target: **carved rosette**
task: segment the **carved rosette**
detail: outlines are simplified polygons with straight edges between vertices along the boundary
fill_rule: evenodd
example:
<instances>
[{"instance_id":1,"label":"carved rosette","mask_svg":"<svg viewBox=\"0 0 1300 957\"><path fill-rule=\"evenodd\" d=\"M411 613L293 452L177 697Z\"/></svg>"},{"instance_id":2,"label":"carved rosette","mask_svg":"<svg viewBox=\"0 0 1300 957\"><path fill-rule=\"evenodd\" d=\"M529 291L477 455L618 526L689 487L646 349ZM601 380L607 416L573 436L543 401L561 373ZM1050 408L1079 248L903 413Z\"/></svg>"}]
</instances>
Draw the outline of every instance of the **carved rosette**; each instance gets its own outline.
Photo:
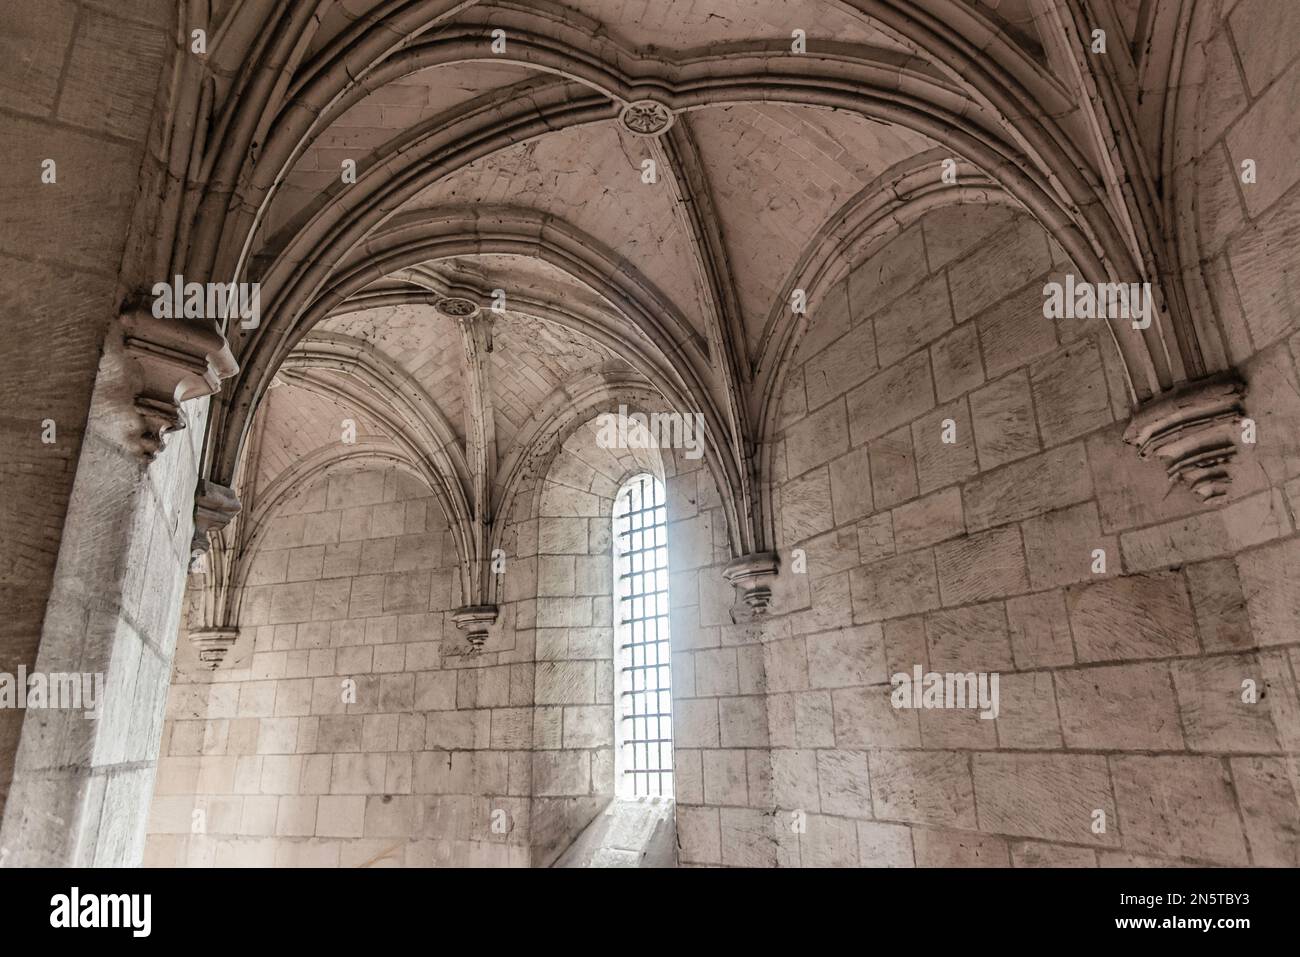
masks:
<instances>
[{"instance_id":1,"label":"carved rosette","mask_svg":"<svg viewBox=\"0 0 1300 957\"><path fill-rule=\"evenodd\" d=\"M156 318L148 308L135 308L121 314L125 349L140 374L134 405L145 425L139 437L140 452L151 462L162 449L168 433L184 428L180 413L181 402L212 394L219 390L220 382L239 370L225 338L214 322L182 319Z\"/></svg>"},{"instance_id":2,"label":"carved rosette","mask_svg":"<svg viewBox=\"0 0 1300 957\"><path fill-rule=\"evenodd\" d=\"M479 306L471 300L460 297L448 297L438 301L435 306L436 311L449 318L458 319L465 319L475 316L479 311Z\"/></svg>"},{"instance_id":3,"label":"carved rosette","mask_svg":"<svg viewBox=\"0 0 1300 957\"><path fill-rule=\"evenodd\" d=\"M475 605L463 607L452 612L451 616L458 629L464 633L472 653L482 648L487 639L490 626L496 622L499 608L495 605Z\"/></svg>"},{"instance_id":4,"label":"carved rosette","mask_svg":"<svg viewBox=\"0 0 1300 957\"><path fill-rule=\"evenodd\" d=\"M732 561L723 570L723 576L735 589L751 615L763 615L768 609L772 597L771 582L777 573L779 562L776 552L760 552L743 556Z\"/></svg>"},{"instance_id":5,"label":"carved rosette","mask_svg":"<svg viewBox=\"0 0 1300 957\"><path fill-rule=\"evenodd\" d=\"M1181 481L1205 501L1221 497L1227 492L1231 479L1231 464L1236 455L1241 421L1245 415L1244 399L1246 387L1236 376L1224 375L1189 384L1137 411L1124 433L1124 441L1136 446L1142 459L1156 459L1164 464L1170 481Z\"/></svg>"},{"instance_id":6,"label":"carved rosette","mask_svg":"<svg viewBox=\"0 0 1300 957\"><path fill-rule=\"evenodd\" d=\"M626 131L637 136L653 137L661 135L669 129L674 121L674 115L663 103L649 99L630 102L625 105L620 113L619 122Z\"/></svg>"}]
</instances>

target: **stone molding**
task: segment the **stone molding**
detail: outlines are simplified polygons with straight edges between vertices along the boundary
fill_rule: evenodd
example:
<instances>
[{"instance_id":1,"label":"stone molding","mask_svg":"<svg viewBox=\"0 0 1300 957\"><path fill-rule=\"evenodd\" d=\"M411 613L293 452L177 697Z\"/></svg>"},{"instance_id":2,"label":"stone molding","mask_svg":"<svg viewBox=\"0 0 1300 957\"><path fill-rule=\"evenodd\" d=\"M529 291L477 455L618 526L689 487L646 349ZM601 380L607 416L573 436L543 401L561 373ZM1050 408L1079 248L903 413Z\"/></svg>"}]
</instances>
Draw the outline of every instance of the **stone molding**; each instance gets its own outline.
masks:
<instances>
[{"instance_id":1,"label":"stone molding","mask_svg":"<svg viewBox=\"0 0 1300 957\"><path fill-rule=\"evenodd\" d=\"M199 661L210 670L216 670L225 659L230 650L239 638L240 630L236 627L206 627L189 631L189 638L196 648Z\"/></svg>"},{"instance_id":2,"label":"stone molding","mask_svg":"<svg viewBox=\"0 0 1300 957\"><path fill-rule=\"evenodd\" d=\"M228 487L200 478L195 490L194 529L191 545L191 554L195 556L208 552L211 546L209 534L227 526L241 511L241 504L234 490Z\"/></svg>"},{"instance_id":3,"label":"stone molding","mask_svg":"<svg viewBox=\"0 0 1300 957\"><path fill-rule=\"evenodd\" d=\"M498 605L473 605L461 607L452 612L451 617L457 628L465 634L466 640L471 647L471 653L482 648L487 639L489 627L496 622L498 615Z\"/></svg>"},{"instance_id":4,"label":"stone molding","mask_svg":"<svg viewBox=\"0 0 1300 957\"><path fill-rule=\"evenodd\" d=\"M739 593L739 597L752 615L764 615L769 607L772 595L771 582L778 572L779 560L776 552L759 552L742 556L731 561L723 570L723 576Z\"/></svg>"},{"instance_id":5,"label":"stone molding","mask_svg":"<svg viewBox=\"0 0 1300 957\"><path fill-rule=\"evenodd\" d=\"M1188 384L1138 410L1124 432L1124 441L1135 446L1143 459L1155 459L1165 464L1170 481L1181 481L1206 502L1225 495L1231 482L1231 466L1236 455L1239 424L1245 415L1245 384L1233 374L1224 374Z\"/></svg>"},{"instance_id":6,"label":"stone molding","mask_svg":"<svg viewBox=\"0 0 1300 957\"><path fill-rule=\"evenodd\" d=\"M213 322L182 319L158 319L146 308L135 308L122 313L121 318L124 329L124 346L139 373L139 383L133 406L143 421L138 447L146 460L151 462L163 448L167 434L185 427L180 414L181 402L217 393L221 381L239 370L227 341Z\"/></svg>"}]
</instances>

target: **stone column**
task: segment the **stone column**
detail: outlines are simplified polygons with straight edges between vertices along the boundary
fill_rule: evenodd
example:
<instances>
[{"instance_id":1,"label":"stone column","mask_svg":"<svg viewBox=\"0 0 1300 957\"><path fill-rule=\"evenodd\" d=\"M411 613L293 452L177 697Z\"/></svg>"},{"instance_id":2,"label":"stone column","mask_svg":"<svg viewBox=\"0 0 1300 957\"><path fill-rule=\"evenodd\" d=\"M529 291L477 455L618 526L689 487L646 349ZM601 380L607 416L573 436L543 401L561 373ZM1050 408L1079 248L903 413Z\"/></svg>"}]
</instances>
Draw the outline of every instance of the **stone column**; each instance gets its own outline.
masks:
<instances>
[{"instance_id":1,"label":"stone column","mask_svg":"<svg viewBox=\"0 0 1300 957\"><path fill-rule=\"evenodd\" d=\"M227 346L212 323L127 317L109 333L98 372L33 675L70 675L83 696L76 709L27 707L0 834L0 863L19 866L131 866L141 861L193 530L192 514L209 394L236 368Z\"/></svg>"}]
</instances>

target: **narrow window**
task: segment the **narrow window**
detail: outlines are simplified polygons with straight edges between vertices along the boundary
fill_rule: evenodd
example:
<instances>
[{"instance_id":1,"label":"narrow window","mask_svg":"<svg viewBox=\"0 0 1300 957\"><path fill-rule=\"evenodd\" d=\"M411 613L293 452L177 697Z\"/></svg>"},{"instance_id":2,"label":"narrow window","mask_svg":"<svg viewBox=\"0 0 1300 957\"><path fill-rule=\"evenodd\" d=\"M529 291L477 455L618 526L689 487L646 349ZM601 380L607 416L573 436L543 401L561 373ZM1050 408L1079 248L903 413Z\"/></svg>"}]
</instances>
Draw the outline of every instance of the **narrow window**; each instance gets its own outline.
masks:
<instances>
[{"instance_id":1,"label":"narrow window","mask_svg":"<svg viewBox=\"0 0 1300 957\"><path fill-rule=\"evenodd\" d=\"M618 493L613 512L613 538L616 607L615 702L617 791L622 797L672 796L672 760L667 527L664 484L651 474L640 474L628 480Z\"/></svg>"}]
</instances>

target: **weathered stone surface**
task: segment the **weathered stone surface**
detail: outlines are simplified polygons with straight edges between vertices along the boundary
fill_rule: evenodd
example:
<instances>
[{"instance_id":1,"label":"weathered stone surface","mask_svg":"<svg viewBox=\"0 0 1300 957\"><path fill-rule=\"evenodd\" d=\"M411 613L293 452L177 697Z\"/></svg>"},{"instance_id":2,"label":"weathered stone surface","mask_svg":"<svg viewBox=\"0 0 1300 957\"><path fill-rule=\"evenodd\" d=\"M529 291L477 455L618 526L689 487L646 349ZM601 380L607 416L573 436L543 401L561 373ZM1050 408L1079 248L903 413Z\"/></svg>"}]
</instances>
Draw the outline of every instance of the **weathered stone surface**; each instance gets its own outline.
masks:
<instances>
[{"instance_id":1,"label":"weathered stone surface","mask_svg":"<svg viewBox=\"0 0 1300 957\"><path fill-rule=\"evenodd\" d=\"M1246 842L1233 800L1230 781L1223 763L1217 758L1173 756L1126 756L1111 758L1110 765L1125 847L1140 853L1242 866L1248 861Z\"/></svg>"},{"instance_id":2,"label":"weathered stone surface","mask_svg":"<svg viewBox=\"0 0 1300 957\"><path fill-rule=\"evenodd\" d=\"M1232 650L1252 646L1252 637L1245 599L1235 563L1227 558L1188 566L1185 570L1199 634L1207 651Z\"/></svg>"},{"instance_id":3,"label":"weathered stone surface","mask_svg":"<svg viewBox=\"0 0 1300 957\"><path fill-rule=\"evenodd\" d=\"M813 688L832 688L844 686L877 684L886 681L883 630L879 624L870 624L807 637L808 670L809 686Z\"/></svg>"},{"instance_id":4,"label":"weathered stone surface","mask_svg":"<svg viewBox=\"0 0 1300 957\"><path fill-rule=\"evenodd\" d=\"M1054 322L1043 317L1043 294L1041 284L1033 283L977 317L974 324L978 331L980 351L984 357L985 367L990 378L995 378L1049 353L1057 348L1057 336Z\"/></svg>"},{"instance_id":5,"label":"weathered stone surface","mask_svg":"<svg viewBox=\"0 0 1300 957\"><path fill-rule=\"evenodd\" d=\"M975 830L976 826L975 797L967 756L959 752L941 751L882 751L871 755L871 782L873 805L878 819Z\"/></svg>"},{"instance_id":6,"label":"weathered stone surface","mask_svg":"<svg viewBox=\"0 0 1300 957\"><path fill-rule=\"evenodd\" d=\"M1171 572L1124 577L1067 588L1067 604L1076 647L1081 661L1100 661L1130 658L1168 657L1196 653L1197 647L1190 603L1182 576Z\"/></svg>"},{"instance_id":7,"label":"weathered stone surface","mask_svg":"<svg viewBox=\"0 0 1300 957\"><path fill-rule=\"evenodd\" d=\"M1270 645L1293 641L1300 624L1300 589L1295 588L1292 578L1300 558L1300 539L1293 538L1237 556L1237 563L1254 640L1259 645Z\"/></svg>"},{"instance_id":8,"label":"weathered stone surface","mask_svg":"<svg viewBox=\"0 0 1300 957\"><path fill-rule=\"evenodd\" d=\"M1105 759L1098 756L1048 755L1002 755L980 754L974 758L974 783L981 830L1082 844L1118 846L1120 836L1108 827L1105 834L1094 834L1092 827L1094 810L1100 809L1113 819L1114 809Z\"/></svg>"},{"instance_id":9,"label":"weathered stone surface","mask_svg":"<svg viewBox=\"0 0 1300 957\"><path fill-rule=\"evenodd\" d=\"M1290 524L1281 493L1277 491L1265 491L1217 510L1203 513L1122 535L1120 539L1127 570L1144 571L1227 554L1289 534Z\"/></svg>"},{"instance_id":10,"label":"weathered stone surface","mask_svg":"<svg viewBox=\"0 0 1300 957\"><path fill-rule=\"evenodd\" d=\"M1065 347L1031 367L1030 377L1039 430L1045 445L1049 447L1085 434L1111 422L1109 395L1099 351L1094 340L1082 340Z\"/></svg>"},{"instance_id":11,"label":"weathered stone surface","mask_svg":"<svg viewBox=\"0 0 1300 957\"><path fill-rule=\"evenodd\" d=\"M940 407L916 420L911 426L919 491L923 494L950 484L963 481L978 472L974 434L965 401L959 401ZM950 436L953 442L945 441Z\"/></svg>"},{"instance_id":12,"label":"weathered stone surface","mask_svg":"<svg viewBox=\"0 0 1300 957\"><path fill-rule=\"evenodd\" d=\"M850 751L841 749L834 751L819 751L817 757L817 770L821 802L821 810L825 813L859 818L871 816L871 795L867 751Z\"/></svg>"},{"instance_id":13,"label":"weathered stone surface","mask_svg":"<svg viewBox=\"0 0 1300 957\"><path fill-rule=\"evenodd\" d=\"M1011 847L1012 864L1016 867L1062 867L1069 868L1097 866L1097 852L1082 848L1035 842L1014 842Z\"/></svg>"},{"instance_id":14,"label":"weathered stone surface","mask_svg":"<svg viewBox=\"0 0 1300 957\"><path fill-rule=\"evenodd\" d=\"M1118 571L1119 551L1115 537L1101 535L1095 503L1089 502L1026 520L1022 525L1026 557L1032 587L1036 590L1085 581ZM1103 555L1095 554L1100 549Z\"/></svg>"},{"instance_id":15,"label":"weathered stone surface","mask_svg":"<svg viewBox=\"0 0 1300 957\"><path fill-rule=\"evenodd\" d=\"M854 569L850 574L850 584L854 621L872 622L927 610L939 606L939 591L935 575L934 557L928 549L901 555Z\"/></svg>"},{"instance_id":16,"label":"weathered stone surface","mask_svg":"<svg viewBox=\"0 0 1300 957\"><path fill-rule=\"evenodd\" d=\"M998 742L1003 749L1060 750L1063 742L1058 719L1058 708L1052 675L1047 672L1031 672L1020 674L1000 674L999 711L996 721Z\"/></svg>"},{"instance_id":17,"label":"weathered stone surface","mask_svg":"<svg viewBox=\"0 0 1300 957\"><path fill-rule=\"evenodd\" d=\"M988 471L1036 452L1040 447L1028 377L1023 371L991 383L972 393L969 398L972 422L981 470Z\"/></svg>"},{"instance_id":18,"label":"weathered stone surface","mask_svg":"<svg viewBox=\"0 0 1300 957\"><path fill-rule=\"evenodd\" d=\"M937 546L934 551L940 591L945 605L953 605L1010 595L1029 590L1019 528L1009 527L976 534Z\"/></svg>"},{"instance_id":19,"label":"weathered stone surface","mask_svg":"<svg viewBox=\"0 0 1300 957\"><path fill-rule=\"evenodd\" d=\"M949 269L949 279L955 314L958 321L963 321L983 308L1002 299L1008 290L1016 289L1036 275L1046 270L1050 262L1049 252L1041 230L1028 218L1018 218L972 255Z\"/></svg>"},{"instance_id":20,"label":"weathered stone surface","mask_svg":"<svg viewBox=\"0 0 1300 957\"><path fill-rule=\"evenodd\" d=\"M877 508L887 508L914 497L917 491L916 469L910 429L905 426L868 444L869 450L873 496Z\"/></svg>"},{"instance_id":21,"label":"weathered stone surface","mask_svg":"<svg viewBox=\"0 0 1300 957\"><path fill-rule=\"evenodd\" d=\"M852 271L848 286L848 293L855 322L860 322L914 286L918 277L925 272L925 250L921 227L915 226L902 232L877 255L862 263Z\"/></svg>"},{"instance_id":22,"label":"weathered stone surface","mask_svg":"<svg viewBox=\"0 0 1300 957\"><path fill-rule=\"evenodd\" d=\"M882 749L919 748L921 743L917 712L912 709L893 708L890 696L891 689L887 684L872 687L837 689L832 693L835 729L835 746L839 748L871 748Z\"/></svg>"},{"instance_id":23,"label":"weathered stone surface","mask_svg":"<svg viewBox=\"0 0 1300 957\"><path fill-rule=\"evenodd\" d=\"M915 500L893 510L893 525L896 548L901 551L932 545L940 541L960 535L964 532L960 489L952 487Z\"/></svg>"},{"instance_id":24,"label":"weathered stone surface","mask_svg":"<svg viewBox=\"0 0 1300 957\"><path fill-rule=\"evenodd\" d=\"M1269 697L1286 693L1289 689L1269 688L1259 660L1253 655L1234 655L1173 662L1172 671L1188 746L1192 751L1265 753L1279 751L1278 733L1274 725ZM1245 685L1247 681L1255 683L1256 695L1263 690L1263 699L1242 701L1247 694Z\"/></svg>"},{"instance_id":25,"label":"weathered stone surface","mask_svg":"<svg viewBox=\"0 0 1300 957\"><path fill-rule=\"evenodd\" d=\"M873 321L879 363L883 367L888 367L941 335L953 325L946 280L943 275L935 275L919 284L897 303L875 314Z\"/></svg>"},{"instance_id":26,"label":"weathered stone surface","mask_svg":"<svg viewBox=\"0 0 1300 957\"><path fill-rule=\"evenodd\" d=\"M1008 640L1005 609L1001 601L933 612L925 616L930 668L939 672L992 672L1011 669L1012 665L1011 647Z\"/></svg>"},{"instance_id":27,"label":"weathered stone surface","mask_svg":"<svg viewBox=\"0 0 1300 957\"><path fill-rule=\"evenodd\" d=\"M940 402L945 402L977 387L983 383L984 377L976 328L970 324L959 327L935 343L930 350L937 397Z\"/></svg>"},{"instance_id":28,"label":"weathered stone surface","mask_svg":"<svg viewBox=\"0 0 1300 957\"><path fill-rule=\"evenodd\" d=\"M928 354L920 353L881 372L865 383L847 394L847 404L851 441L854 446L883 435L921 415L934 406L934 393Z\"/></svg>"},{"instance_id":29,"label":"weathered stone surface","mask_svg":"<svg viewBox=\"0 0 1300 957\"><path fill-rule=\"evenodd\" d=\"M870 466L868 447L864 446L841 455L829 463L834 523L839 525L866 517L874 510L870 478Z\"/></svg>"},{"instance_id":30,"label":"weathered stone surface","mask_svg":"<svg viewBox=\"0 0 1300 957\"><path fill-rule=\"evenodd\" d=\"M786 540L790 542L798 542L830 529L834 521L831 500L831 487L829 471L824 466L808 473L803 477L787 483L782 489L781 502L781 517Z\"/></svg>"},{"instance_id":31,"label":"weathered stone surface","mask_svg":"<svg viewBox=\"0 0 1300 957\"><path fill-rule=\"evenodd\" d=\"M917 867L947 867L951 868L1010 867L1009 853L1006 841L1000 837L981 835L964 831L939 831L919 828L913 830L914 849Z\"/></svg>"},{"instance_id":32,"label":"weathered stone surface","mask_svg":"<svg viewBox=\"0 0 1300 957\"><path fill-rule=\"evenodd\" d=\"M1168 751L1182 750L1184 742L1177 705L1167 666L1161 662L1057 671L1056 686L1061 725L1067 747L1101 751L1132 750Z\"/></svg>"},{"instance_id":33,"label":"weathered stone surface","mask_svg":"<svg viewBox=\"0 0 1300 957\"><path fill-rule=\"evenodd\" d=\"M1230 760L1233 784L1241 810L1253 865L1276 867L1300 867L1300 808L1297 804L1294 782L1293 759L1261 757L1239 757Z\"/></svg>"},{"instance_id":34,"label":"weathered stone surface","mask_svg":"<svg viewBox=\"0 0 1300 957\"><path fill-rule=\"evenodd\" d=\"M872 822L858 822L857 827L860 867L914 867L914 860L911 831L908 827Z\"/></svg>"},{"instance_id":35,"label":"weathered stone surface","mask_svg":"<svg viewBox=\"0 0 1300 957\"><path fill-rule=\"evenodd\" d=\"M1082 445L1076 443L1046 452L974 480L965 486L963 492L965 514L968 528L975 531L1012 521L1020 520L1053 509L1079 503L1091 497L1093 488Z\"/></svg>"},{"instance_id":36,"label":"weathered stone surface","mask_svg":"<svg viewBox=\"0 0 1300 957\"><path fill-rule=\"evenodd\" d=\"M1064 594L1059 590L1012 598L1006 602L1008 624L1015 662L1021 669L1074 663L1074 652Z\"/></svg>"},{"instance_id":37,"label":"weathered stone surface","mask_svg":"<svg viewBox=\"0 0 1300 957\"><path fill-rule=\"evenodd\" d=\"M836 399L868 379L877 370L876 344L871 323L863 323L845 333L819 353L809 359L803 368L808 408L816 411L832 399Z\"/></svg>"},{"instance_id":38,"label":"weathered stone surface","mask_svg":"<svg viewBox=\"0 0 1300 957\"><path fill-rule=\"evenodd\" d=\"M843 402L836 401L805 417L787 431L786 442L786 454L788 475L793 478L836 457L848 449L848 429Z\"/></svg>"}]
</instances>

